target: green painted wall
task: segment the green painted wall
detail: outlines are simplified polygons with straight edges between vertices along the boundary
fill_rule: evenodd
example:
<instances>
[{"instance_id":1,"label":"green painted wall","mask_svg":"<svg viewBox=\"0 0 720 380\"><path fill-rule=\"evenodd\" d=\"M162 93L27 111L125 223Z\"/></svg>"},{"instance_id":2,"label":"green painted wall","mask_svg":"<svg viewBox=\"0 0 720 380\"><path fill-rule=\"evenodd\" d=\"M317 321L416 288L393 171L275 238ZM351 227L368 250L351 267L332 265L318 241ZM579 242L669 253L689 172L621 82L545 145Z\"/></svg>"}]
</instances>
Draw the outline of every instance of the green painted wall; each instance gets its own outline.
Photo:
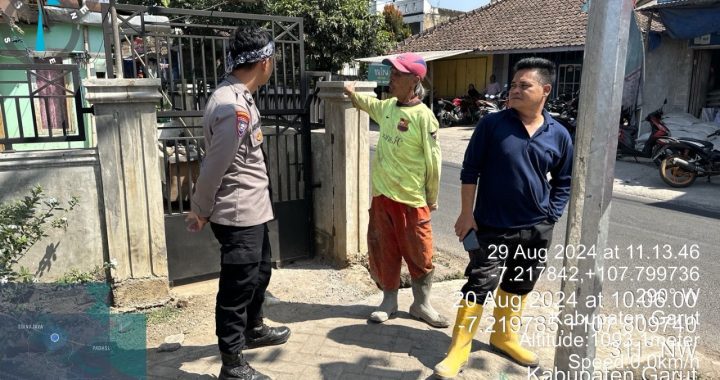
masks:
<instances>
[{"instance_id":1,"label":"green painted wall","mask_svg":"<svg viewBox=\"0 0 720 380\"><path fill-rule=\"evenodd\" d=\"M50 30L44 30L46 57L52 57L54 52L60 51L69 52L83 52L83 26L67 24L54 24ZM25 136L33 136L33 117L29 99L20 99L19 113L14 99L3 99L9 137L19 137L21 120ZM92 139L91 115L84 115L84 121L86 133L86 140L81 142L44 143L30 144L14 144L11 148L18 151L25 150L38 150L84 148L92 147L96 144ZM23 81L26 77L25 70L0 70L0 93L4 96L16 96L29 95L29 90L27 84L1 83L5 81ZM104 49L102 28L98 26L88 26L89 51L93 56L102 55ZM36 26L21 25L25 33L22 37L23 43L19 42L12 46L4 46L19 48L26 46L32 50L36 48ZM18 51L10 52L6 50L0 50L0 63L31 63L31 58L16 58ZM0 25L0 42L11 35L10 30L6 25ZM79 68L81 80L87 77L84 63ZM90 64L94 63L95 59L91 57ZM63 63L73 63L66 59ZM74 112L74 108L69 108L70 112Z\"/></svg>"},{"instance_id":2,"label":"green painted wall","mask_svg":"<svg viewBox=\"0 0 720 380\"><path fill-rule=\"evenodd\" d=\"M45 51L58 51L79 52L83 51L83 38L82 25L53 23L49 30L44 31ZM13 44L18 48L27 47L34 51L36 47L37 31L37 25L19 24L25 33L21 36L15 35L24 41ZM88 26L89 42L89 49L92 54L103 48L103 36L101 26ZM7 24L0 24L0 35L3 41L7 36L13 36ZM4 45L7 49L12 46Z\"/></svg>"}]
</instances>

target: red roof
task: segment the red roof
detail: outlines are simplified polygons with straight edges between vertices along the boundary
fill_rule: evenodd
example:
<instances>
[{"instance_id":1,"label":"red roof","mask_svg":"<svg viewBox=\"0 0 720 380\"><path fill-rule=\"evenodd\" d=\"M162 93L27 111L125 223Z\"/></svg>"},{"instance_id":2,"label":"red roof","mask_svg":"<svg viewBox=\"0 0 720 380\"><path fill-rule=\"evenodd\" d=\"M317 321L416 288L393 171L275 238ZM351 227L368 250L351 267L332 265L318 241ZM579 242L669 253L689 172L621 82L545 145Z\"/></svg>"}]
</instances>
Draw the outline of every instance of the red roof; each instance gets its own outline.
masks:
<instances>
[{"instance_id":1,"label":"red roof","mask_svg":"<svg viewBox=\"0 0 720 380\"><path fill-rule=\"evenodd\" d=\"M483 52L527 51L554 48L582 48L585 43L585 37L588 15L581 10L584 0L500 0L457 17L417 35L412 36L400 43L393 53L408 51L463 50L470 49Z\"/></svg>"}]
</instances>

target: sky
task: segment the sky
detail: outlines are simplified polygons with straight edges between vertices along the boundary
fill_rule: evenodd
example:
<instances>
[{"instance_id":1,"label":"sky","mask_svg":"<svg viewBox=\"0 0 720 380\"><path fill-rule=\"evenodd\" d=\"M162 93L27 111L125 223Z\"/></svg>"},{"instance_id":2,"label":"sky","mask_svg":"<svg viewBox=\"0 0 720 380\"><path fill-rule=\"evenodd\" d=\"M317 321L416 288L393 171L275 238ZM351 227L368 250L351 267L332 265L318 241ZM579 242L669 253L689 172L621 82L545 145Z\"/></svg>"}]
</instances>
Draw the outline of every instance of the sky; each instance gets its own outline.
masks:
<instances>
[{"instance_id":1,"label":"sky","mask_svg":"<svg viewBox=\"0 0 720 380\"><path fill-rule=\"evenodd\" d=\"M485 5L489 3L489 0L430 0L431 5L435 7L451 9L463 11L469 11L480 7Z\"/></svg>"}]
</instances>

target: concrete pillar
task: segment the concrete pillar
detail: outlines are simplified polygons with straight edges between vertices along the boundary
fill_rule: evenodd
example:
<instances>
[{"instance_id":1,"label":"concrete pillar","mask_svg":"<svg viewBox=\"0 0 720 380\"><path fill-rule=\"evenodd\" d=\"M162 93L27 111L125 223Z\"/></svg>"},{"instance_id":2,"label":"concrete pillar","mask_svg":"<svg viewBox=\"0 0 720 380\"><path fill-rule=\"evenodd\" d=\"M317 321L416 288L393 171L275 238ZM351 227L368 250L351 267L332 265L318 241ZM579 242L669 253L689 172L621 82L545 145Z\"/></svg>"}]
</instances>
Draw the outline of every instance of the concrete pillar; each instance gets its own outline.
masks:
<instances>
[{"instance_id":1,"label":"concrete pillar","mask_svg":"<svg viewBox=\"0 0 720 380\"><path fill-rule=\"evenodd\" d=\"M87 100L93 105L98 137L97 144L100 163L109 257L117 263L112 271L114 303L119 306L144 306L161 303L169 298L167 261L159 157L157 144L156 105L161 98L159 79L88 79L83 82Z\"/></svg>"},{"instance_id":2,"label":"concrete pillar","mask_svg":"<svg viewBox=\"0 0 720 380\"><path fill-rule=\"evenodd\" d=\"M316 211L316 235L324 239L324 246L317 251L342 266L361 261L367 254L367 236L370 174L369 169L369 117L367 113L356 110L349 99L343 92L344 82L321 82L317 85L320 89L319 96L324 102L324 116L326 131L324 138L323 177L320 177L321 187L315 197ZM355 87L357 92L374 96L375 82L356 82Z\"/></svg>"},{"instance_id":3,"label":"concrete pillar","mask_svg":"<svg viewBox=\"0 0 720 380\"><path fill-rule=\"evenodd\" d=\"M629 32L630 18L633 8L632 3L621 0L591 1L588 18L586 48L583 68L577 134L575 142L571 196L568 212L568 222L566 236L566 247L597 253L589 256L569 255L564 257L564 268L570 269L577 268L578 277L574 279L564 278L561 285L565 300L570 300L573 293L575 302L563 302L559 321L587 321L583 323L560 323L557 336L573 337L573 345L557 345L555 353L553 374L563 373L562 378L582 378L586 374L594 374L596 336L593 332L592 325L600 310L603 282L603 278L599 274L603 267L603 255L608 247L607 241L612 194L619 119L624 81L624 72ZM577 355L590 365L578 366L568 358L572 355Z\"/></svg>"}]
</instances>

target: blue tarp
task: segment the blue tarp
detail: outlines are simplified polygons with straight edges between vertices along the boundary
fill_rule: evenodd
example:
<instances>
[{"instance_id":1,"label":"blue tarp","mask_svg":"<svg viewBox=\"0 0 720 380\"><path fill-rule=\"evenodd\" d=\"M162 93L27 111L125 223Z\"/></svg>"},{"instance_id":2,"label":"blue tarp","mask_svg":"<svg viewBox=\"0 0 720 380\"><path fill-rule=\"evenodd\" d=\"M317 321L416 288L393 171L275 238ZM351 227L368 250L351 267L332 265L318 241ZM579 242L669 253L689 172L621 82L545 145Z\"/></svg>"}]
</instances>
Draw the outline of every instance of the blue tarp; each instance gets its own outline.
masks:
<instances>
[{"instance_id":1,"label":"blue tarp","mask_svg":"<svg viewBox=\"0 0 720 380\"><path fill-rule=\"evenodd\" d=\"M700 36L720 32L720 6L708 6L705 7L664 8L659 9L660 16L664 25L672 38L679 39L691 39Z\"/></svg>"},{"instance_id":2,"label":"blue tarp","mask_svg":"<svg viewBox=\"0 0 720 380\"><path fill-rule=\"evenodd\" d=\"M631 15L629 30L628 46L626 59L625 72L627 76L633 71L641 67L643 63L644 50L642 36L640 29L638 28L636 16L633 11Z\"/></svg>"},{"instance_id":3,"label":"blue tarp","mask_svg":"<svg viewBox=\"0 0 720 380\"><path fill-rule=\"evenodd\" d=\"M632 12L631 18L628 43L625 67L625 73L622 100L622 108L632 112L637 106L641 83L643 59L644 51L641 33L637 25L636 15Z\"/></svg>"},{"instance_id":4,"label":"blue tarp","mask_svg":"<svg viewBox=\"0 0 720 380\"><path fill-rule=\"evenodd\" d=\"M655 50L657 48L661 45L662 35L660 32L650 31L648 34L648 50L651 51Z\"/></svg>"}]
</instances>

